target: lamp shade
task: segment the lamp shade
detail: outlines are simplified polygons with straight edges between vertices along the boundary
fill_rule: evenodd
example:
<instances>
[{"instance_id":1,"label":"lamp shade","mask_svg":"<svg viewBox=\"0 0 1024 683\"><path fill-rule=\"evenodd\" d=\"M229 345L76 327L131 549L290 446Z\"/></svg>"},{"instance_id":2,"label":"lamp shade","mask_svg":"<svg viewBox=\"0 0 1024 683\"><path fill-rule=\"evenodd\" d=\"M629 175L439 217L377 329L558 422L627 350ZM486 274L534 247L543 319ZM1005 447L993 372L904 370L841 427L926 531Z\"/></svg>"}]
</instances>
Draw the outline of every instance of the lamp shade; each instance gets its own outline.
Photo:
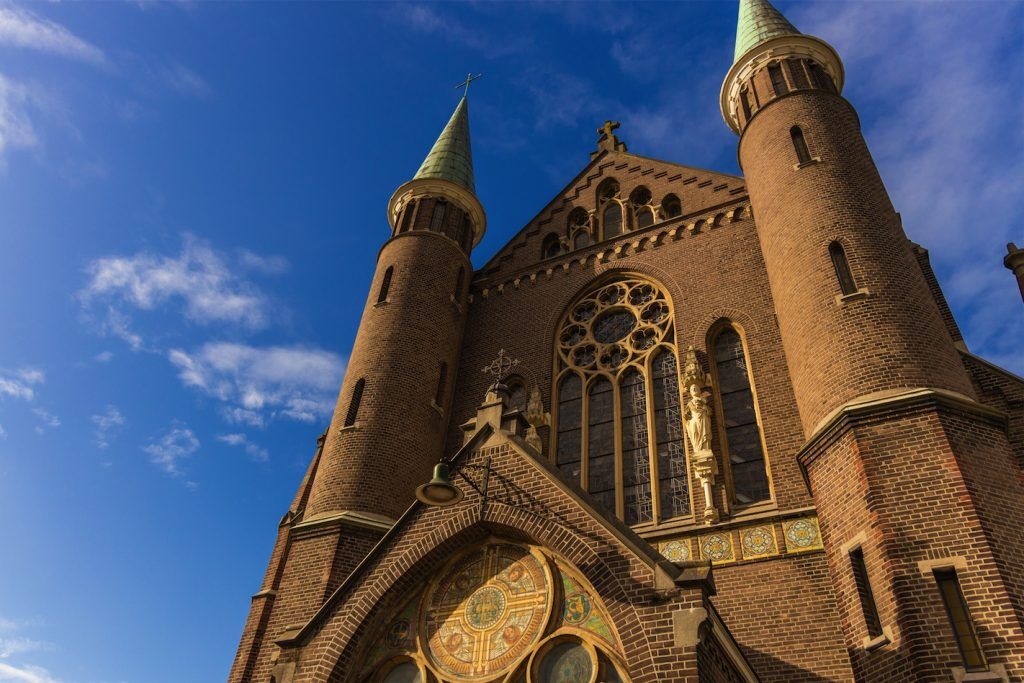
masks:
<instances>
[{"instance_id":1,"label":"lamp shade","mask_svg":"<svg viewBox=\"0 0 1024 683\"><path fill-rule=\"evenodd\" d=\"M432 481L417 487L415 494L418 500L427 505L435 507L444 507L456 504L462 500L464 493L450 481L448 464L442 462L435 464Z\"/></svg>"}]
</instances>

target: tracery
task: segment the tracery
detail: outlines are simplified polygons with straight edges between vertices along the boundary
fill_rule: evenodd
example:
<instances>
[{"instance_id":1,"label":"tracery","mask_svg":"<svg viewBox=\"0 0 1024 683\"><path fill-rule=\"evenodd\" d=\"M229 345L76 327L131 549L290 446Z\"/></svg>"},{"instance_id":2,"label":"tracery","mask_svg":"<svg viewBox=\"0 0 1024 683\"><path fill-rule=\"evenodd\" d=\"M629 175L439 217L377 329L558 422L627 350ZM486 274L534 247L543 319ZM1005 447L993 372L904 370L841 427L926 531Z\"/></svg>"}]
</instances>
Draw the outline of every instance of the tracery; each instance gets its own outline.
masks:
<instances>
[{"instance_id":1,"label":"tracery","mask_svg":"<svg viewBox=\"0 0 1024 683\"><path fill-rule=\"evenodd\" d=\"M632 275L596 287L570 307L561 325L556 344L555 420L553 452L557 469L588 491L596 503L632 525L690 515L689 479L684 440L671 306L665 293L656 284Z\"/></svg>"}]
</instances>

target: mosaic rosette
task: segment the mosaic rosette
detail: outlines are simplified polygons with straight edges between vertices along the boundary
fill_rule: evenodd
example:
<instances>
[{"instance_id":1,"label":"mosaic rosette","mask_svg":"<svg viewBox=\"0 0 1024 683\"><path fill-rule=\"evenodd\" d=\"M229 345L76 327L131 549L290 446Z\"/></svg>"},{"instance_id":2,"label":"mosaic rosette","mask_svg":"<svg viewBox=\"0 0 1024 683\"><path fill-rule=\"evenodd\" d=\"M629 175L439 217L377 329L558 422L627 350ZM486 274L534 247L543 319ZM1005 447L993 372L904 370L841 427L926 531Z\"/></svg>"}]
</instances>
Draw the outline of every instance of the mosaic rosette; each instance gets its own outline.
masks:
<instances>
[{"instance_id":1,"label":"mosaic rosette","mask_svg":"<svg viewBox=\"0 0 1024 683\"><path fill-rule=\"evenodd\" d=\"M563 597L560 623L592 633L608 643L612 648L616 648L616 641L608 622L600 609L595 605L594 600L577 580L566 573L562 573L562 579Z\"/></svg>"},{"instance_id":2,"label":"mosaic rosette","mask_svg":"<svg viewBox=\"0 0 1024 683\"><path fill-rule=\"evenodd\" d=\"M809 551L823 548L817 517L809 517L784 522L783 523L784 534L787 552L792 553Z\"/></svg>"},{"instance_id":3,"label":"mosaic rosette","mask_svg":"<svg viewBox=\"0 0 1024 683\"><path fill-rule=\"evenodd\" d=\"M735 561L735 557L731 534L726 532L703 535L699 540L701 555L702 559L708 559L715 563L723 563Z\"/></svg>"},{"instance_id":4,"label":"mosaic rosette","mask_svg":"<svg viewBox=\"0 0 1024 683\"><path fill-rule=\"evenodd\" d=\"M661 552L664 557L672 562L684 562L692 560L692 553L689 539L678 539L661 544Z\"/></svg>"},{"instance_id":5,"label":"mosaic rosette","mask_svg":"<svg viewBox=\"0 0 1024 683\"><path fill-rule=\"evenodd\" d=\"M544 562L522 547L504 544L487 546L466 556L453 566L425 595L424 630L426 648L432 664L442 673L462 679L489 678L505 672L539 639L551 607L552 594L549 570Z\"/></svg>"},{"instance_id":6,"label":"mosaic rosette","mask_svg":"<svg viewBox=\"0 0 1024 683\"><path fill-rule=\"evenodd\" d=\"M771 524L741 529L740 534L740 540L743 558L750 559L774 555L778 552L774 528Z\"/></svg>"}]
</instances>

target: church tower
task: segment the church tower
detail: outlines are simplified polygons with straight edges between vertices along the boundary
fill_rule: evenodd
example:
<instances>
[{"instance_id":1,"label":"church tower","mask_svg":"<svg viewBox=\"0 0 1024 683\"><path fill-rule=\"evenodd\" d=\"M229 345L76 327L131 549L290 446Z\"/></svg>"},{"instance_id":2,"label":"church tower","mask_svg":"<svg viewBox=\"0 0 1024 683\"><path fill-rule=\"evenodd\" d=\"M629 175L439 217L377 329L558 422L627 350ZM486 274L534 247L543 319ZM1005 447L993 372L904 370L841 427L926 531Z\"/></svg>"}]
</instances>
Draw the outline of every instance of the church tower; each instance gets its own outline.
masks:
<instances>
[{"instance_id":1,"label":"church tower","mask_svg":"<svg viewBox=\"0 0 1024 683\"><path fill-rule=\"evenodd\" d=\"M475 194L467 100L464 96L414 177L396 190L387 207L391 235L382 247L331 424L319 441L317 452L293 502L282 521L261 590L255 594L229 680L233 683L284 679L296 662L278 660L281 651L273 642L298 634L415 499L414 488L428 479L433 465L442 457L466 316L471 250L482 238L486 225L485 211Z\"/></svg>"},{"instance_id":2,"label":"church tower","mask_svg":"<svg viewBox=\"0 0 1024 683\"><path fill-rule=\"evenodd\" d=\"M415 487L428 479L432 465L441 458L465 321L467 286L472 270L469 255L485 231L485 212L475 194L467 100L464 96L414 178L397 189L387 205L391 236L379 253L377 267L310 497L307 518L341 515L376 518L391 524L413 500ZM396 425L394 412L387 409L399 395L407 408Z\"/></svg>"},{"instance_id":3,"label":"church tower","mask_svg":"<svg viewBox=\"0 0 1024 683\"><path fill-rule=\"evenodd\" d=\"M981 405L865 143L855 109L842 95L844 69L838 53L823 40L802 34L766 0L741 0L734 61L721 89L721 109L727 123L739 136L739 158L748 189L806 443L798 456L815 498L849 650L858 680L951 680L949 662L960 662L960 675L1020 666L1024 640L1021 623L1024 576L1018 561L1022 539L1009 520L1024 514L1024 496L1005 431L1005 417ZM950 634L944 608L967 615L963 633Z\"/></svg>"}]
</instances>

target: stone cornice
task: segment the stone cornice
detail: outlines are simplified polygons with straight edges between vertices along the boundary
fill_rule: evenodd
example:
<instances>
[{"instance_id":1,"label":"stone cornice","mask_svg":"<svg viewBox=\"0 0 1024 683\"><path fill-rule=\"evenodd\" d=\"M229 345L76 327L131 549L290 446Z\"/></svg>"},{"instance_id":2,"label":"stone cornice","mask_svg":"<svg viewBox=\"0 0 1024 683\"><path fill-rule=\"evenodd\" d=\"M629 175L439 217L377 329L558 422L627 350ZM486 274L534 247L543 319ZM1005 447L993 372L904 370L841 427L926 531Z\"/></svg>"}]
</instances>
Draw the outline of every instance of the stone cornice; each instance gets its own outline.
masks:
<instances>
[{"instance_id":1,"label":"stone cornice","mask_svg":"<svg viewBox=\"0 0 1024 683\"><path fill-rule=\"evenodd\" d=\"M806 477L807 468L825 449L836 441L851 428L868 421L902 413L910 413L937 407L952 412L976 418L1002 428L1007 426L1007 416L1003 412L984 405L960 393L934 388L916 388L882 391L866 395L850 401L833 411L819 423L805 444L797 453L797 459Z\"/></svg>"},{"instance_id":2,"label":"stone cornice","mask_svg":"<svg viewBox=\"0 0 1024 683\"><path fill-rule=\"evenodd\" d=\"M337 512L327 513L303 520L292 527L295 532L329 526L341 525L381 533L387 532L394 526L395 520L385 516L367 512L353 511L346 510Z\"/></svg>"}]
</instances>

